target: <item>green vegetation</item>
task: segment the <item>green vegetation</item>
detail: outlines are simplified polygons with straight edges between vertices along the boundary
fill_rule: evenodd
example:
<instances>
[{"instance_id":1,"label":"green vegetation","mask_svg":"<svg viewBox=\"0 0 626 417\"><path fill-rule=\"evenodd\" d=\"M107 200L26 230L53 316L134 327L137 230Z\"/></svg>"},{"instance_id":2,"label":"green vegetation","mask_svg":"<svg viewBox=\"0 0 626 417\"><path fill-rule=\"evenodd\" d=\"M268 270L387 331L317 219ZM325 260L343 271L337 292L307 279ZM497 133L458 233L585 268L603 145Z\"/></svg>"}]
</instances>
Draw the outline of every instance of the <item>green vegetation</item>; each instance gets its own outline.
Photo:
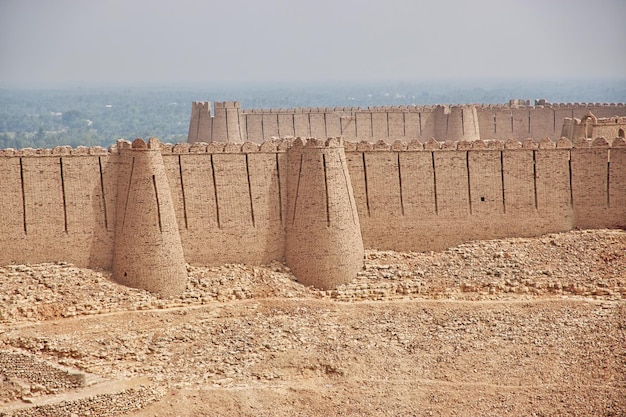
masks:
<instances>
[{"instance_id":1,"label":"green vegetation","mask_svg":"<svg viewBox=\"0 0 626 417\"><path fill-rule=\"evenodd\" d=\"M626 80L599 81L519 82L496 82L487 80L459 81L453 82L336 83L330 84L286 84L258 85L246 84L211 86L174 85L166 86L102 86L55 88L0 88L0 148L50 148L58 145L109 146L120 138L130 139L155 136L166 142L186 141L192 101L241 101L244 108L339 106L383 106L388 105L474 103L504 103L513 98L535 99L544 97L553 102L626 102Z\"/></svg>"}]
</instances>

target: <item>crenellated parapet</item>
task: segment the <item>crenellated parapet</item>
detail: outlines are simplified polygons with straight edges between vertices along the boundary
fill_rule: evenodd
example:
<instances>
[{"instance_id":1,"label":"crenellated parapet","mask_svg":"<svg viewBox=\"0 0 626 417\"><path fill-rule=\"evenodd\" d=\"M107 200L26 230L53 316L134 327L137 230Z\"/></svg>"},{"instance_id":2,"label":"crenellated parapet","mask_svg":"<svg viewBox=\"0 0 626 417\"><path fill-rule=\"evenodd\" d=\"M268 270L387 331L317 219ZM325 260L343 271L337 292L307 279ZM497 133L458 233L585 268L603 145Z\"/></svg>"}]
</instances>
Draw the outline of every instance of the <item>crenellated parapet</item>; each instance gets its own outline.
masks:
<instances>
[{"instance_id":1,"label":"crenellated parapet","mask_svg":"<svg viewBox=\"0 0 626 417\"><path fill-rule=\"evenodd\" d=\"M193 103L188 142L204 141L209 142L241 142L248 141L260 143L275 137L286 137L291 136L327 138L340 136L347 140L375 140L380 139L390 142L396 139L405 139L437 136L447 140L472 140L479 137L479 125L475 105L435 106L420 106L362 107L338 107L259 109L241 109L239 102L215 102L215 115L210 118L210 133L202 133L198 127L198 103Z\"/></svg>"},{"instance_id":2,"label":"crenellated parapet","mask_svg":"<svg viewBox=\"0 0 626 417\"><path fill-rule=\"evenodd\" d=\"M537 100L535 106L524 100L512 100L509 104L429 105L420 106L414 105L357 107L276 108L262 109L242 109L239 102L229 102L215 103L216 115L210 115L210 107L206 112L207 103L193 103L188 142L249 142L261 143L275 137L297 136L326 138L339 136L348 141L366 141L375 142L381 140L390 143L399 140L409 142L415 139L424 142L434 136L445 141L510 138L522 140L530 137L538 141L543 137L560 137L564 118L580 118L590 110L599 117L626 116L626 106L622 103L549 103L544 100ZM203 128L199 128L200 120L207 120Z\"/></svg>"},{"instance_id":3,"label":"crenellated parapet","mask_svg":"<svg viewBox=\"0 0 626 417\"><path fill-rule=\"evenodd\" d=\"M626 227L626 138L620 137L515 139L508 136L493 140L444 140L432 138L346 141L342 138L312 138L294 137L257 142L204 142L163 144L154 139L118 142L109 148L0 149L0 264L65 261L81 266L113 270L115 280L168 296L184 290L186 275L185 264L212 265L227 263L265 264L277 259L286 261L302 283L327 289L350 280L360 268L365 248L419 251L442 249L468 240L537 235L579 228Z\"/></svg>"},{"instance_id":4,"label":"crenellated parapet","mask_svg":"<svg viewBox=\"0 0 626 417\"><path fill-rule=\"evenodd\" d=\"M9 157L16 156L18 157L27 156L95 156L93 155L102 156L107 156L111 150L99 146L89 147L79 146L75 148L68 146L57 146L57 147L45 149L46 148L28 148L16 149L10 148L0 149L0 157L5 156Z\"/></svg>"}]
</instances>

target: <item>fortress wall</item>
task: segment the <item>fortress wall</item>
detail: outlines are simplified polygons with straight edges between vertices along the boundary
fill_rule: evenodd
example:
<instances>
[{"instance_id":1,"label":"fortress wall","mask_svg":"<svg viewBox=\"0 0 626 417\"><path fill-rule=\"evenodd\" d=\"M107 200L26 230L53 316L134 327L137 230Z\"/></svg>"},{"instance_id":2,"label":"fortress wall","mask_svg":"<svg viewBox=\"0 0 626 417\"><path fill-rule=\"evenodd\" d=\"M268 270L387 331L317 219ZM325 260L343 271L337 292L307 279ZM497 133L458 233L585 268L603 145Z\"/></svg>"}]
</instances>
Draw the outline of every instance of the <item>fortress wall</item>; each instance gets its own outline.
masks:
<instances>
[{"instance_id":1,"label":"fortress wall","mask_svg":"<svg viewBox=\"0 0 626 417\"><path fill-rule=\"evenodd\" d=\"M215 113L212 124L212 139L216 141L221 141L228 142L234 138L229 137L228 132L227 124L228 124L226 108L224 106L225 103L220 103L216 102L214 111Z\"/></svg>"},{"instance_id":2,"label":"fortress wall","mask_svg":"<svg viewBox=\"0 0 626 417\"><path fill-rule=\"evenodd\" d=\"M427 140L431 138L436 137L436 117L435 112L431 109L430 109L419 112L420 130L421 134L420 134L419 138L423 140Z\"/></svg>"},{"instance_id":3,"label":"fortress wall","mask_svg":"<svg viewBox=\"0 0 626 417\"><path fill-rule=\"evenodd\" d=\"M404 134L403 136L408 139L413 139L422 137L421 120L421 113L417 112L407 112L403 114L404 124L403 128Z\"/></svg>"},{"instance_id":4,"label":"fortress wall","mask_svg":"<svg viewBox=\"0 0 626 417\"><path fill-rule=\"evenodd\" d=\"M219 220L219 227L226 229L246 229L254 226L254 214L250 196L249 180L250 176L246 155L241 153L235 154L218 154L212 154L214 171L216 198L220 215Z\"/></svg>"},{"instance_id":5,"label":"fortress wall","mask_svg":"<svg viewBox=\"0 0 626 417\"><path fill-rule=\"evenodd\" d=\"M598 111L602 112L602 108L600 106L596 106L592 104L588 105L590 106L585 105L581 105L577 103L572 104L574 105L569 106L571 109L572 117L580 119L586 115L588 111L591 111L595 115L594 111Z\"/></svg>"},{"instance_id":6,"label":"fortress wall","mask_svg":"<svg viewBox=\"0 0 626 417\"><path fill-rule=\"evenodd\" d=\"M365 157L363 152L350 152L346 151L345 153L348 170L351 182L356 206L362 228L362 233L364 237L368 234L368 229L365 225L369 222L370 213L369 200L367 184L367 177Z\"/></svg>"},{"instance_id":7,"label":"fortress wall","mask_svg":"<svg viewBox=\"0 0 626 417\"><path fill-rule=\"evenodd\" d=\"M502 170L503 158L502 151L468 151L467 155L470 211L471 215L483 216L487 216L495 214L500 215L505 213L503 178Z\"/></svg>"},{"instance_id":8,"label":"fortress wall","mask_svg":"<svg viewBox=\"0 0 626 417\"><path fill-rule=\"evenodd\" d=\"M379 219L386 223L389 217L401 216L403 211L400 178L398 153L394 152L367 152L363 154L367 176L366 185L368 193L369 203L369 217L372 219Z\"/></svg>"},{"instance_id":9,"label":"fortress wall","mask_svg":"<svg viewBox=\"0 0 626 417\"><path fill-rule=\"evenodd\" d=\"M512 113L511 109L507 108L499 108L494 111L495 119L495 138L482 138L485 139L505 138L509 138L520 139L515 136L513 132L512 117Z\"/></svg>"},{"instance_id":10,"label":"fortress wall","mask_svg":"<svg viewBox=\"0 0 626 417\"><path fill-rule=\"evenodd\" d=\"M244 120L245 118L246 131L247 133L246 140L256 142L262 142L264 136L263 129L263 118L261 114L255 113L250 113L245 115Z\"/></svg>"},{"instance_id":11,"label":"fortress wall","mask_svg":"<svg viewBox=\"0 0 626 417\"><path fill-rule=\"evenodd\" d=\"M571 152L572 199L578 227L585 228L601 227L606 223L609 205L609 195L608 191L609 181L609 148L574 148Z\"/></svg>"},{"instance_id":12,"label":"fortress wall","mask_svg":"<svg viewBox=\"0 0 626 417\"><path fill-rule=\"evenodd\" d=\"M278 114L274 113L264 113L262 116L262 127L263 133L262 140L269 140L273 137L279 136Z\"/></svg>"},{"instance_id":13,"label":"fortress wall","mask_svg":"<svg viewBox=\"0 0 626 417\"><path fill-rule=\"evenodd\" d=\"M181 149L179 154L171 154L163 156L179 228L186 261L193 264L214 265L226 263L247 263L252 264L267 263L274 259L284 259L284 236L283 219L285 200L285 184L281 184L279 163L282 153L273 152L258 152L258 145L249 152L241 152L241 146L228 148L229 153L224 153L224 148L212 146L211 153L188 153Z\"/></svg>"},{"instance_id":14,"label":"fortress wall","mask_svg":"<svg viewBox=\"0 0 626 417\"><path fill-rule=\"evenodd\" d=\"M372 114L369 112L358 112L355 114L356 118L356 136L359 140L363 140L372 141Z\"/></svg>"},{"instance_id":15,"label":"fortress wall","mask_svg":"<svg viewBox=\"0 0 626 417\"><path fill-rule=\"evenodd\" d=\"M0 214L0 227L2 240L8 241L23 237L25 233L24 205L22 183L22 158L16 157L12 158L0 157L0 196Z\"/></svg>"},{"instance_id":16,"label":"fortress wall","mask_svg":"<svg viewBox=\"0 0 626 417\"><path fill-rule=\"evenodd\" d=\"M626 144L616 140L611 148L603 139L596 139L592 147L581 141L572 149L568 141L550 142L498 142L419 142L386 144L382 141L346 144L345 155L334 161L338 168L346 164L365 247L402 250L438 250L469 240L531 235L569 230L574 227L626 227ZM115 211L126 206L129 181L133 168L128 156L99 149L56 149L36 153L32 150L0 152L0 225L2 229L0 263L21 262L66 261L82 266L111 268L115 225L125 213ZM211 143L166 145L162 150L163 166L186 261L195 264L249 263L256 264L284 258L288 192L288 141L257 144Z\"/></svg>"},{"instance_id":17,"label":"fortress wall","mask_svg":"<svg viewBox=\"0 0 626 417\"><path fill-rule=\"evenodd\" d=\"M389 141L389 133L388 118L389 112L376 111L371 113L372 132L372 136L377 140L381 140Z\"/></svg>"},{"instance_id":18,"label":"fortress wall","mask_svg":"<svg viewBox=\"0 0 626 417\"><path fill-rule=\"evenodd\" d=\"M478 106L477 109L478 124L480 133L482 139L495 139L495 126L494 121L495 113L493 108L489 106Z\"/></svg>"},{"instance_id":19,"label":"fortress wall","mask_svg":"<svg viewBox=\"0 0 626 417\"><path fill-rule=\"evenodd\" d=\"M324 114L325 119L326 131L326 136L331 137L338 137L342 135L341 122L340 118L340 114L336 112L328 112Z\"/></svg>"},{"instance_id":20,"label":"fortress wall","mask_svg":"<svg viewBox=\"0 0 626 417\"><path fill-rule=\"evenodd\" d=\"M439 216L453 218L459 216L465 216L470 214L469 195L468 186L469 182L467 166L467 152L438 151L433 153L437 191L436 195L438 211L437 212Z\"/></svg>"},{"instance_id":21,"label":"fortress wall","mask_svg":"<svg viewBox=\"0 0 626 417\"><path fill-rule=\"evenodd\" d=\"M69 148L66 155L54 155L48 150L48 155L36 155L34 150L23 150L18 157L0 157L0 190L2 197L0 201L0 226L2 230L0 237L0 263L30 263L34 258L39 262L67 261L77 265L106 268L111 266L114 208L110 208L112 188L116 185L114 181L109 182L108 156L69 155Z\"/></svg>"},{"instance_id":22,"label":"fortress wall","mask_svg":"<svg viewBox=\"0 0 626 417\"><path fill-rule=\"evenodd\" d=\"M284 137L295 136L294 117L293 113L279 113L278 116L278 124L279 136ZM249 141L253 138L248 138Z\"/></svg>"},{"instance_id":23,"label":"fortress wall","mask_svg":"<svg viewBox=\"0 0 626 417\"><path fill-rule=\"evenodd\" d=\"M65 197L67 235L72 235L73 244L70 248L73 253L79 254L76 245L89 248L89 253L82 259L73 261L82 265L90 265L102 268L109 268L113 254L112 250L114 231L114 222L116 209L113 199L117 185L117 178L109 168L110 162L108 156L99 156L95 157L63 157L63 178Z\"/></svg>"},{"instance_id":24,"label":"fortress wall","mask_svg":"<svg viewBox=\"0 0 626 417\"><path fill-rule=\"evenodd\" d=\"M212 125L211 102L193 102L192 107L189 130L188 136L188 140L190 143L197 142L211 142Z\"/></svg>"},{"instance_id":25,"label":"fortress wall","mask_svg":"<svg viewBox=\"0 0 626 417\"><path fill-rule=\"evenodd\" d=\"M26 234L37 235L53 235L67 232L67 224L64 185L62 181L61 162L62 158L58 157L44 157L22 158L22 170L25 201L25 224Z\"/></svg>"},{"instance_id":26,"label":"fortress wall","mask_svg":"<svg viewBox=\"0 0 626 417\"><path fill-rule=\"evenodd\" d=\"M406 112L395 111L393 112L387 113L388 117L388 126L389 142L392 142L396 140L400 140L405 139L405 116Z\"/></svg>"},{"instance_id":27,"label":"fortress wall","mask_svg":"<svg viewBox=\"0 0 626 417\"><path fill-rule=\"evenodd\" d=\"M183 163L181 155L165 153L162 156L165 174L167 178L175 217L180 231L181 243L189 227L189 223L187 202L184 195L184 186L185 176L181 176L182 166ZM185 258L187 258L187 254L183 247Z\"/></svg>"},{"instance_id":28,"label":"fortress wall","mask_svg":"<svg viewBox=\"0 0 626 417\"><path fill-rule=\"evenodd\" d=\"M201 103L200 109L199 107L198 111L199 115L197 135L197 141L202 142L212 142L212 124L213 120L211 110L211 102Z\"/></svg>"},{"instance_id":29,"label":"fortress wall","mask_svg":"<svg viewBox=\"0 0 626 417\"><path fill-rule=\"evenodd\" d=\"M309 114L300 112L300 113L296 112L294 115L294 124L295 136L309 137L311 130Z\"/></svg>"},{"instance_id":30,"label":"fortress wall","mask_svg":"<svg viewBox=\"0 0 626 417\"><path fill-rule=\"evenodd\" d=\"M512 117L512 136L516 139L521 140L531 137L530 126L530 117L529 110L525 108L518 109L512 109L511 113ZM551 133L548 137L555 137Z\"/></svg>"},{"instance_id":31,"label":"fortress wall","mask_svg":"<svg viewBox=\"0 0 626 417\"><path fill-rule=\"evenodd\" d=\"M559 137L561 134L564 118L573 118L573 112L572 108L553 108L553 113L554 135L546 135L543 137Z\"/></svg>"},{"instance_id":32,"label":"fortress wall","mask_svg":"<svg viewBox=\"0 0 626 417\"><path fill-rule=\"evenodd\" d=\"M551 108L529 108L530 128L530 133L527 137L540 138L548 137L555 138L560 137L563 119L557 121L555 118L555 111Z\"/></svg>"},{"instance_id":33,"label":"fortress wall","mask_svg":"<svg viewBox=\"0 0 626 417\"><path fill-rule=\"evenodd\" d=\"M109 228L103 192L103 187L101 173L101 158L70 158L60 158L63 163L63 179L66 204L65 205L67 217L67 233L92 233L96 229L105 231Z\"/></svg>"},{"instance_id":34,"label":"fortress wall","mask_svg":"<svg viewBox=\"0 0 626 417\"><path fill-rule=\"evenodd\" d=\"M356 116L342 116L340 119L341 135L345 141L356 141Z\"/></svg>"},{"instance_id":35,"label":"fortress wall","mask_svg":"<svg viewBox=\"0 0 626 417\"><path fill-rule=\"evenodd\" d=\"M436 118L438 127L435 131L435 137L441 140L476 140L480 138L476 122L477 114L471 106L458 106L448 108L447 112L441 112L442 108L438 108L436 112Z\"/></svg>"},{"instance_id":36,"label":"fortress wall","mask_svg":"<svg viewBox=\"0 0 626 417\"><path fill-rule=\"evenodd\" d=\"M188 134L188 142L192 143L198 141L199 127L200 117L200 113L199 109L202 104L201 102L193 102L192 107L190 120Z\"/></svg>"},{"instance_id":37,"label":"fortress wall","mask_svg":"<svg viewBox=\"0 0 626 417\"><path fill-rule=\"evenodd\" d=\"M328 137L327 133L326 122L326 118L325 120L326 113L322 112L310 112L309 115L311 133L310 136L313 137L319 137L321 138Z\"/></svg>"},{"instance_id":38,"label":"fortress wall","mask_svg":"<svg viewBox=\"0 0 626 417\"><path fill-rule=\"evenodd\" d=\"M430 152L398 152L400 171L400 176L402 187L402 199L403 215L415 218L426 218L431 217L437 214L437 207L435 199L435 182L432 153Z\"/></svg>"},{"instance_id":39,"label":"fortress wall","mask_svg":"<svg viewBox=\"0 0 626 417\"><path fill-rule=\"evenodd\" d=\"M602 106L594 106L590 109L593 114L599 118L607 118L615 116L626 116L626 106L608 106L604 105ZM583 117L585 113L586 115L586 110L583 115L579 117Z\"/></svg>"},{"instance_id":40,"label":"fortress wall","mask_svg":"<svg viewBox=\"0 0 626 417\"><path fill-rule=\"evenodd\" d=\"M227 103L226 112L226 116L227 118L226 123L228 142L243 142L244 138L246 137L242 136L241 125L241 115L240 106L239 102L235 102L231 103Z\"/></svg>"},{"instance_id":41,"label":"fortress wall","mask_svg":"<svg viewBox=\"0 0 626 417\"><path fill-rule=\"evenodd\" d=\"M564 149L535 150L536 180L537 207L540 213L550 214L561 216L563 212L571 209L570 159L570 150Z\"/></svg>"},{"instance_id":42,"label":"fortress wall","mask_svg":"<svg viewBox=\"0 0 626 417\"><path fill-rule=\"evenodd\" d=\"M536 216L536 211L535 177L534 154L535 150L518 149L520 150L507 150L502 152L503 177L505 210L508 215L521 217Z\"/></svg>"},{"instance_id":43,"label":"fortress wall","mask_svg":"<svg viewBox=\"0 0 626 417\"><path fill-rule=\"evenodd\" d=\"M570 182L570 150L567 146L556 148L542 143L540 150L526 143L504 148L484 149L484 142L475 142L474 149L462 150L471 143L449 144L454 148L438 149L441 145L430 142L425 145L435 150L394 150L377 145L358 144L346 151L349 170L365 246L370 248L404 250L437 250L469 240L535 235L570 230L574 227L591 227L590 222L580 215L586 210L596 214L594 227L617 227L626 220L625 209L621 208L613 212L600 213L592 207L591 201L598 201L594 196L580 202L581 210L572 206L572 186ZM626 171L624 152L616 152L616 162L610 174L616 177L615 183L621 184ZM616 201L626 200L626 192L618 185L612 188ZM606 180L597 183L590 182L588 186L607 190ZM605 163L604 173L600 170L597 178L608 176ZM587 178L590 173L582 173L572 180ZM580 161L592 167L589 160ZM617 222L609 219L622 219Z\"/></svg>"},{"instance_id":44,"label":"fortress wall","mask_svg":"<svg viewBox=\"0 0 626 417\"><path fill-rule=\"evenodd\" d=\"M626 147L615 147L615 141L613 146L610 150L609 179L609 213L611 224L617 227L626 228Z\"/></svg>"},{"instance_id":45,"label":"fortress wall","mask_svg":"<svg viewBox=\"0 0 626 417\"><path fill-rule=\"evenodd\" d=\"M405 106L325 108L263 109L242 110L238 102L215 103L215 117L211 117L210 103L193 103L189 131L189 142L210 142L214 140L235 142L250 141L257 143L276 137L298 136L327 138L341 136L347 141L365 140L373 142L382 139L389 143L399 139L408 141L417 138L425 141L433 137L439 140L474 140L479 138L484 140L509 139L523 140L530 137L538 141L546 137L555 138L560 136L564 118L581 117L591 110L597 117L626 116L626 106L595 103L560 103L535 106L483 105L445 106L447 110L440 106Z\"/></svg>"}]
</instances>

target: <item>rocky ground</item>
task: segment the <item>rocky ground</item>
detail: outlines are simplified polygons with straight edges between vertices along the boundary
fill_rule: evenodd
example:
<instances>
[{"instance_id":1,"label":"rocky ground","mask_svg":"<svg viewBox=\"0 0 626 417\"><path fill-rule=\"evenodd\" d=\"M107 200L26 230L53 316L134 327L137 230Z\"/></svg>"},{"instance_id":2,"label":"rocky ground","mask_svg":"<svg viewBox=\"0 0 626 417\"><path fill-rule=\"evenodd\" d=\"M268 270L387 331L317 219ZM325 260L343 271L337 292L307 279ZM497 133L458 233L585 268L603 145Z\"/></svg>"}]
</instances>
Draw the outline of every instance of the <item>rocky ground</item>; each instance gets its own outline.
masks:
<instances>
[{"instance_id":1,"label":"rocky ground","mask_svg":"<svg viewBox=\"0 0 626 417\"><path fill-rule=\"evenodd\" d=\"M231 265L209 268L189 267L190 282L183 296L167 300L113 283L108 272L80 269L67 264L12 265L0 268L0 356L32 358L30 369L49 369L51 365L86 374L87 382L82 388L62 388L45 378L32 382L22 374L0 370L0 415L24 415L231 416L404 415L489 416L512 415L626 415L626 232L613 230L568 232L536 238L473 242L432 254L367 251L365 268L354 281L329 292L300 286L284 265L277 263L262 267Z\"/></svg>"}]
</instances>

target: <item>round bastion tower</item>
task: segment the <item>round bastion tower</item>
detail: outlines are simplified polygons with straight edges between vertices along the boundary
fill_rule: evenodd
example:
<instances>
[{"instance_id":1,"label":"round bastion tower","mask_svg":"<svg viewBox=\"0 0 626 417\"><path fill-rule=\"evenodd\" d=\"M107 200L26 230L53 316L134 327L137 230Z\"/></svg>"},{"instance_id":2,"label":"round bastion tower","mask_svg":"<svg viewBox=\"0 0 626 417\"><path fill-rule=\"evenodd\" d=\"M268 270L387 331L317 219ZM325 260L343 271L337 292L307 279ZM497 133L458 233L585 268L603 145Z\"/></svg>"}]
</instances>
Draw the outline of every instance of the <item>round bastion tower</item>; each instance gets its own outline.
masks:
<instances>
[{"instance_id":1,"label":"round bastion tower","mask_svg":"<svg viewBox=\"0 0 626 417\"><path fill-rule=\"evenodd\" d=\"M187 273L179 231L161 153L159 141L151 137L147 145L142 139L136 139L131 145L122 141L118 142L120 157L118 184L117 212L113 264L113 276L116 281L127 286L144 289L166 297L180 294L186 287Z\"/></svg>"},{"instance_id":2,"label":"round bastion tower","mask_svg":"<svg viewBox=\"0 0 626 417\"><path fill-rule=\"evenodd\" d=\"M435 124L434 138L440 141L472 141L479 140L480 136L477 111L475 105L465 105L445 106L439 105L434 108Z\"/></svg>"},{"instance_id":3,"label":"round bastion tower","mask_svg":"<svg viewBox=\"0 0 626 417\"><path fill-rule=\"evenodd\" d=\"M364 250L359 219L349 175L342 140L338 139L318 140L297 138L288 151L288 202L285 255L287 264L301 283L323 289L329 289L352 280L363 266Z\"/></svg>"}]
</instances>

